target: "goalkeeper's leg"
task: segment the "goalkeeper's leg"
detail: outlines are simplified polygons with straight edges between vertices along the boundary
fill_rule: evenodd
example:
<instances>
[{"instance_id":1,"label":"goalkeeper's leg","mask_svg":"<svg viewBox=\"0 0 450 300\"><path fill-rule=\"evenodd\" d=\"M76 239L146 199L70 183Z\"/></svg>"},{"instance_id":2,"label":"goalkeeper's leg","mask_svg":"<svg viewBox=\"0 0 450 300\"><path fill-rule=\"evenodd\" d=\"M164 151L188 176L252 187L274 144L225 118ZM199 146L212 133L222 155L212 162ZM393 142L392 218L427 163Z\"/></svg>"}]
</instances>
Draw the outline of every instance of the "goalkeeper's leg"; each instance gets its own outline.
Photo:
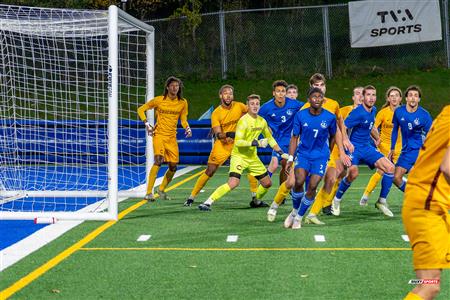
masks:
<instances>
[{"instance_id":1,"label":"goalkeeper's leg","mask_svg":"<svg viewBox=\"0 0 450 300\"><path fill-rule=\"evenodd\" d=\"M160 155L155 155L154 158L154 163L149 173L147 189L145 197L146 200L154 201L155 199L153 193L153 189L156 178L161 165L164 159L164 157Z\"/></svg>"}]
</instances>

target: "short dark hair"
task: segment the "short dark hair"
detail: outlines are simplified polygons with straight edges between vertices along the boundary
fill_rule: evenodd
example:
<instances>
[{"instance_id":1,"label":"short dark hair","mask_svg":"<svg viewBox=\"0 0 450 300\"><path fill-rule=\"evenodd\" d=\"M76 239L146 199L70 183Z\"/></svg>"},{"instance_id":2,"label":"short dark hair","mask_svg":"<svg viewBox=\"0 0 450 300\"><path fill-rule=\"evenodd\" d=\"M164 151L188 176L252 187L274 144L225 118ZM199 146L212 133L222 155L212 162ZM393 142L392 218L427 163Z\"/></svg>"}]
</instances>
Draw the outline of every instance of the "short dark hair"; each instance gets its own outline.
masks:
<instances>
[{"instance_id":1,"label":"short dark hair","mask_svg":"<svg viewBox=\"0 0 450 300\"><path fill-rule=\"evenodd\" d=\"M234 89L232 85L226 84L222 86L221 86L219 90L219 95L222 94L223 90L229 88L227 89L231 89L234 93Z\"/></svg>"},{"instance_id":2,"label":"short dark hair","mask_svg":"<svg viewBox=\"0 0 450 300\"><path fill-rule=\"evenodd\" d=\"M274 81L272 85L274 91L275 89L275 88L279 86L283 86L283 87L287 88L288 84L285 80L277 80L275 81Z\"/></svg>"},{"instance_id":3,"label":"short dark hair","mask_svg":"<svg viewBox=\"0 0 450 300\"><path fill-rule=\"evenodd\" d=\"M422 92L419 86L415 85L410 85L405 91L404 96L405 94L405 98L406 96L407 98L409 91L417 91L419 94L419 98L421 98Z\"/></svg>"},{"instance_id":4,"label":"short dark hair","mask_svg":"<svg viewBox=\"0 0 450 300\"><path fill-rule=\"evenodd\" d=\"M366 85L363 90L363 95L365 95L367 89L368 90L375 90L376 92L376 88L372 85Z\"/></svg>"},{"instance_id":5,"label":"short dark hair","mask_svg":"<svg viewBox=\"0 0 450 300\"><path fill-rule=\"evenodd\" d=\"M320 93L323 97L324 95L324 94L322 90L322 89L315 87L310 87L307 93L307 97L309 98L311 94L316 93Z\"/></svg>"}]
</instances>

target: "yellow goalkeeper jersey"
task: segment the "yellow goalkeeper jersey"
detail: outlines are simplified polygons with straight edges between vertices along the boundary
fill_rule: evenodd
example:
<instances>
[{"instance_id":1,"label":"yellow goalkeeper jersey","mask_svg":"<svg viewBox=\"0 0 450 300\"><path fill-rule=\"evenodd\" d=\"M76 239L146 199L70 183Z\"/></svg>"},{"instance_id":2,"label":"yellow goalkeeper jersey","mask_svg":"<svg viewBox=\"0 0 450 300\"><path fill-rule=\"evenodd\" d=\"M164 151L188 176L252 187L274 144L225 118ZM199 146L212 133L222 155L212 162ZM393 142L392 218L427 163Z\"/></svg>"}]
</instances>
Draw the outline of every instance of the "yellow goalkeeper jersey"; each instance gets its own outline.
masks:
<instances>
[{"instance_id":1,"label":"yellow goalkeeper jersey","mask_svg":"<svg viewBox=\"0 0 450 300\"><path fill-rule=\"evenodd\" d=\"M233 101L230 107L226 108L221 105L214 110L211 116L211 125L214 129L214 127L220 126L223 133L230 132L235 132L237 124L239 120L247 111L247 107L244 103L238 102Z\"/></svg>"},{"instance_id":2,"label":"yellow goalkeeper jersey","mask_svg":"<svg viewBox=\"0 0 450 300\"><path fill-rule=\"evenodd\" d=\"M380 128L380 143L379 148L387 149L391 149L391 138L393 127L392 118L393 120L394 111L388 106L379 111L376 116L375 123L375 128ZM400 127L397 141L395 147L396 153L400 153L402 146L402 141L400 131Z\"/></svg>"},{"instance_id":3,"label":"yellow goalkeeper jersey","mask_svg":"<svg viewBox=\"0 0 450 300\"><path fill-rule=\"evenodd\" d=\"M189 126L187 121L188 109L188 104L186 99L182 98L171 99L168 97L158 96L144 104L138 108L138 114L141 120L144 121L147 119L145 113L148 109L154 109L156 122L155 123L155 135L170 136L176 136L176 132L178 120L179 118L184 129Z\"/></svg>"},{"instance_id":4,"label":"yellow goalkeeper jersey","mask_svg":"<svg viewBox=\"0 0 450 300\"><path fill-rule=\"evenodd\" d=\"M236 129L235 142L231 155L237 155L241 156L245 158L257 158L257 146L251 146L253 140L257 140L261 133L268 140L269 144L272 148L277 144L271 133L267 124L266 120L260 116L252 117L247 113L238 121Z\"/></svg>"},{"instance_id":5,"label":"yellow goalkeeper jersey","mask_svg":"<svg viewBox=\"0 0 450 300\"><path fill-rule=\"evenodd\" d=\"M332 113L336 116L336 119L338 119L340 115L340 106L338 102L337 101L330 98L325 97L323 102L322 107ZM306 101L305 105L302 106L301 110L305 109L310 107L310 103Z\"/></svg>"},{"instance_id":6,"label":"yellow goalkeeper jersey","mask_svg":"<svg viewBox=\"0 0 450 300\"><path fill-rule=\"evenodd\" d=\"M440 166L447 150L450 145L450 105L447 105L434 121L432 126L419 153L417 160L410 173L406 187L404 204L413 207L428 209L432 208L436 204L443 206L450 210L450 186L440 170Z\"/></svg>"}]
</instances>

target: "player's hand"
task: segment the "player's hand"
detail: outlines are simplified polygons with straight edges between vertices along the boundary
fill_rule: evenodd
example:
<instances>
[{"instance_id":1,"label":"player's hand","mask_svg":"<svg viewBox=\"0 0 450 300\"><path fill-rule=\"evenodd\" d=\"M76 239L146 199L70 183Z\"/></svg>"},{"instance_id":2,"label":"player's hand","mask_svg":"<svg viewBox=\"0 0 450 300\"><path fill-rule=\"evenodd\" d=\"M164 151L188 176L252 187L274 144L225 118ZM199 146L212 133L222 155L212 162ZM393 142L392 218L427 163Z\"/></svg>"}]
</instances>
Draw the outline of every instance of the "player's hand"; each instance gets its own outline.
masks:
<instances>
[{"instance_id":1,"label":"player's hand","mask_svg":"<svg viewBox=\"0 0 450 300\"><path fill-rule=\"evenodd\" d=\"M389 153L387 158L392 162L393 160L394 155L395 157L395 150L391 150Z\"/></svg>"},{"instance_id":2,"label":"player's hand","mask_svg":"<svg viewBox=\"0 0 450 300\"><path fill-rule=\"evenodd\" d=\"M289 154L287 153L283 153L280 155L282 159L288 160L289 156Z\"/></svg>"},{"instance_id":3,"label":"player's hand","mask_svg":"<svg viewBox=\"0 0 450 300\"><path fill-rule=\"evenodd\" d=\"M290 173L293 165L293 161L288 161L286 164L285 171L285 173L288 177Z\"/></svg>"},{"instance_id":4,"label":"player's hand","mask_svg":"<svg viewBox=\"0 0 450 300\"><path fill-rule=\"evenodd\" d=\"M344 149L351 153L355 152L354 151L354 147L353 144L348 140L350 139L344 139L343 142Z\"/></svg>"},{"instance_id":5,"label":"player's hand","mask_svg":"<svg viewBox=\"0 0 450 300\"><path fill-rule=\"evenodd\" d=\"M352 163L350 156L344 153L340 153L340 158L341 162L345 165L343 166L349 167L353 164Z\"/></svg>"},{"instance_id":6,"label":"player's hand","mask_svg":"<svg viewBox=\"0 0 450 300\"><path fill-rule=\"evenodd\" d=\"M227 144L231 144L234 143L234 139L229 137L226 137L225 140Z\"/></svg>"},{"instance_id":7,"label":"player's hand","mask_svg":"<svg viewBox=\"0 0 450 300\"><path fill-rule=\"evenodd\" d=\"M188 138L192 137L192 131L190 127L188 125L185 129L185 137Z\"/></svg>"},{"instance_id":8,"label":"player's hand","mask_svg":"<svg viewBox=\"0 0 450 300\"><path fill-rule=\"evenodd\" d=\"M147 132L147 133L149 136L153 136L154 134L154 127L151 125L150 124L147 120L145 123L145 124Z\"/></svg>"},{"instance_id":9,"label":"player's hand","mask_svg":"<svg viewBox=\"0 0 450 300\"><path fill-rule=\"evenodd\" d=\"M225 136L226 143L231 144L234 142L235 134L235 132L227 132L226 131Z\"/></svg>"},{"instance_id":10,"label":"player's hand","mask_svg":"<svg viewBox=\"0 0 450 300\"><path fill-rule=\"evenodd\" d=\"M266 148L268 145L268 140L265 138L258 140L258 146L262 148Z\"/></svg>"}]
</instances>

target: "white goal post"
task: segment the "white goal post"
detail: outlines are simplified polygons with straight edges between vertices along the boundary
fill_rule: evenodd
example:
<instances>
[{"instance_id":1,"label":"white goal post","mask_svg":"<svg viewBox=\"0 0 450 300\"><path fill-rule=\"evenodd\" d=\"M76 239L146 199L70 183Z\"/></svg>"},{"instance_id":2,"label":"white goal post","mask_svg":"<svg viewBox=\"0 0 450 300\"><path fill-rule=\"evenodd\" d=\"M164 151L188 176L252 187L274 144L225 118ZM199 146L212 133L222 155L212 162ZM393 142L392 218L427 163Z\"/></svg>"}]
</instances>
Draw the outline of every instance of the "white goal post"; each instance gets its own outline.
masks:
<instances>
[{"instance_id":1,"label":"white goal post","mask_svg":"<svg viewBox=\"0 0 450 300\"><path fill-rule=\"evenodd\" d=\"M146 174L153 160L152 143L137 115L137 107L154 96L154 28L113 6L107 11L55 9L13 6L0 4L0 219L31 219L42 218L100 220L117 220L119 198L138 197L145 195ZM152 112L148 117L151 123L154 118Z\"/></svg>"}]
</instances>

